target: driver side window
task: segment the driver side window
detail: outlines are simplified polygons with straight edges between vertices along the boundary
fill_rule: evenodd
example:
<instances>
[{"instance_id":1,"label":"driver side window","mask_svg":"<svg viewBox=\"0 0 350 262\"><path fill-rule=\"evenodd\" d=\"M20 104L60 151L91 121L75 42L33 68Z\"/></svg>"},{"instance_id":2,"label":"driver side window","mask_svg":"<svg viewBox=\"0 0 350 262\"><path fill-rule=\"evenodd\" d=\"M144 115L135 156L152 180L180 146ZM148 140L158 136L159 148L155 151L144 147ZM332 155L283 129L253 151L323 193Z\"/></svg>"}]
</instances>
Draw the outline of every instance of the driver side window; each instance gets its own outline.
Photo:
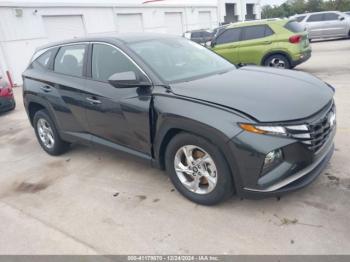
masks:
<instances>
[{"instance_id":1,"label":"driver side window","mask_svg":"<svg viewBox=\"0 0 350 262\"><path fill-rule=\"evenodd\" d=\"M135 65L121 52L117 48L104 44L93 44L92 57L92 78L97 81L108 82L108 80L113 74L117 73L121 73L125 72L132 71L137 75L139 74L139 71Z\"/></svg>"}]
</instances>

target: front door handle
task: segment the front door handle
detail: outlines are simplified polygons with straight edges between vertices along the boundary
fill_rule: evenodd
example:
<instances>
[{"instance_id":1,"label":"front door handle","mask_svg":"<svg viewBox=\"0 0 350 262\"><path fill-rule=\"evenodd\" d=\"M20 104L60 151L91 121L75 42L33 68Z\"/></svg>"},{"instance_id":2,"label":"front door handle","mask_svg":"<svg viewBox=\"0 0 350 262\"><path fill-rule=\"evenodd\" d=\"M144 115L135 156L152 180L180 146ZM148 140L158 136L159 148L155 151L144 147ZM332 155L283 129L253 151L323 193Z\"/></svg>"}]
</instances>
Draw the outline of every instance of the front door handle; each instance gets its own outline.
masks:
<instances>
[{"instance_id":1,"label":"front door handle","mask_svg":"<svg viewBox=\"0 0 350 262\"><path fill-rule=\"evenodd\" d=\"M94 105L101 104L101 101L99 100L95 97L87 97L86 99L89 103Z\"/></svg>"},{"instance_id":2,"label":"front door handle","mask_svg":"<svg viewBox=\"0 0 350 262\"><path fill-rule=\"evenodd\" d=\"M264 44L271 44L273 42L269 41L264 41Z\"/></svg>"},{"instance_id":3,"label":"front door handle","mask_svg":"<svg viewBox=\"0 0 350 262\"><path fill-rule=\"evenodd\" d=\"M48 92L52 91L51 87L46 85L44 86L39 87L45 92Z\"/></svg>"}]
</instances>

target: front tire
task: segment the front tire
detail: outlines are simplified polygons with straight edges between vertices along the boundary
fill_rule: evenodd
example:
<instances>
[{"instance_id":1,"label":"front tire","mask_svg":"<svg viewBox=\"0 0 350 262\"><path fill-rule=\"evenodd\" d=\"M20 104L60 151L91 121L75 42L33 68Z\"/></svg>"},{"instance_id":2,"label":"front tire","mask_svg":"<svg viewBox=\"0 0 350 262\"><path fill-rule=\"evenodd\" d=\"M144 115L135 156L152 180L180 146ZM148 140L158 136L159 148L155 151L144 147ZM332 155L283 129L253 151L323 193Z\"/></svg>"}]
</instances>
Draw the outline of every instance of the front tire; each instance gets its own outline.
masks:
<instances>
[{"instance_id":1,"label":"front tire","mask_svg":"<svg viewBox=\"0 0 350 262\"><path fill-rule=\"evenodd\" d=\"M232 196L233 192L233 185L231 173L225 159L219 149L214 145L205 139L201 137L186 133L180 133L173 138L168 144L165 155L165 162L166 170L169 175L172 182L177 190L188 199L199 204L206 205L213 205L223 201Z\"/></svg>"},{"instance_id":2,"label":"front tire","mask_svg":"<svg viewBox=\"0 0 350 262\"><path fill-rule=\"evenodd\" d=\"M286 56L278 54L272 54L274 55L270 55L267 59L265 59L264 65L270 67L285 69L290 69L291 67L290 61L289 60Z\"/></svg>"},{"instance_id":3,"label":"front tire","mask_svg":"<svg viewBox=\"0 0 350 262\"><path fill-rule=\"evenodd\" d=\"M61 154L67 151L69 147L69 143L65 142L59 137L57 129L54 123L46 110L41 110L36 112L33 119L33 123L35 131L38 141L41 146L48 154L56 156Z\"/></svg>"}]
</instances>

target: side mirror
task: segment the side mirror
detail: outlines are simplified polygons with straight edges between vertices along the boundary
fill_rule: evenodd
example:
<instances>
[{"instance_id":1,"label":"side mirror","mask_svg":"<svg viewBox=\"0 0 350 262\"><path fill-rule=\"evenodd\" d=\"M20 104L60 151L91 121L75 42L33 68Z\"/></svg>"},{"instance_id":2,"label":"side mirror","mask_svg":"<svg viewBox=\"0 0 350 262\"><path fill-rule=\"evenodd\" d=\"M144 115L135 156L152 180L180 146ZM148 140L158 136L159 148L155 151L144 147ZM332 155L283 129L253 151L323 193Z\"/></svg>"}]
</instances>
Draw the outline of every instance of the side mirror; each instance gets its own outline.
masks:
<instances>
[{"instance_id":1,"label":"side mirror","mask_svg":"<svg viewBox=\"0 0 350 262\"><path fill-rule=\"evenodd\" d=\"M127 71L129 72L116 73L109 77L108 82L112 85L117 88L122 88L141 87L147 87L151 86L151 84L148 79L146 80L140 80L140 78L136 76L135 72L131 71Z\"/></svg>"},{"instance_id":2,"label":"side mirror","mask_svg":"<svg viewBox=\"0 0 350 262\"><path fill-rule=\"evenodd\" d=\"M343 21L345 18L346 17L340 16L339 19L341 21Z\"/></svg>"}]
</instances>

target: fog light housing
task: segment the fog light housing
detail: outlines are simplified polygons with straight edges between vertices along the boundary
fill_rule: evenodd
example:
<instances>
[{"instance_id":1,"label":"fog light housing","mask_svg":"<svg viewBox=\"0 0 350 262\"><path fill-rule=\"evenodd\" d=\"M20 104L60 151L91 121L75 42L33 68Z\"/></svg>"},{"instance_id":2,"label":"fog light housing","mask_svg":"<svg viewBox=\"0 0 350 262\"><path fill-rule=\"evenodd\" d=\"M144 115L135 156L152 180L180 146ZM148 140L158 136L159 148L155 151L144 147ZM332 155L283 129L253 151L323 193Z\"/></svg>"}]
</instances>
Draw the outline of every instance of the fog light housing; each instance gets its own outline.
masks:
<instances>
[{"instance_id":1,"label":"fog light housing","mask_svg":"<svg viewBox=\"0 0 350 262\"><path fill-rule=\"evenodd\" d=\"M270 170L275 167L280 163L282 162L283 158L283 154L281 149L277 149L272 151L267 154L266 155L264 161L264 166L263 168L265 172L268 170Z\"/></svg>"}]
</instances>

